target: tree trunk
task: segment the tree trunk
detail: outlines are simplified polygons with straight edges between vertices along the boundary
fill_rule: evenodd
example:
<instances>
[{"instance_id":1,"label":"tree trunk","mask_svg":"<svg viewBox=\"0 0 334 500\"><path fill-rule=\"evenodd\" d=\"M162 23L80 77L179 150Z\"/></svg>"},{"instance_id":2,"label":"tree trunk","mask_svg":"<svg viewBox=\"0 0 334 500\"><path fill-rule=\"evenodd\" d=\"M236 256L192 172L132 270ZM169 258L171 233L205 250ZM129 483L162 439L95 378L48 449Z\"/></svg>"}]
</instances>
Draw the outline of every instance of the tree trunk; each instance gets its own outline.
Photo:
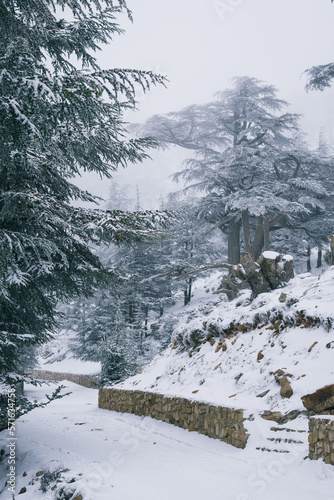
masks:
<instances>
[{"instance_id":1,"label":"tree trunk","mask_svg":"<svg viewBox=\"0 0 334 500\"><path fill-rule=\"evenodd\" d=\"M236 217L229 222L228 227L227 236L228 234L228 263L234 265L240 264L240 221L238 221Z\"/></svg>"},{"instance_id":2,"label":"tree trunk","mask_svg":"<svg viewBox=\"0 0 334 500\"><path fill-rule=\"evenodd\" d=\"M307 271L310 272L311 270L311 248L312 247L308 246L307 251Z\"/></svg>"},{"instance_id":3,"label":"tree trunk","mask_svg":"<svg viewBox=\"0 0 334 500\"><path fill-rule=\"evenodd\" d=\"M263 218L263 223L264 241L264 251L268 251L270 248L269 228L269 216L266 214Z\"/></svg>"},{"instance_id":4,"label":"tree trunk","mask_svg":"<svg viewBox=\"0 0 334 500\"><path fill-rule=\"evenodd\" d=\"M192 278L190 278L188 284L188 302L189 304L191 300L192 286L192 280L193 282Z\"/></svg>"},{"instance_id":5,"label":"tree trunk","mask_svg":"<svg viewBox=\"0 0 334 500\"><path fill-rule=\"evenodd\" d=\"M148 305L145 305L144 311L145 315L144 329L145 333L145 339L148 335L148 332L147 334L148 328L148 319L149 309Z\"/></svg>"},{"instance_id":6,"label":"tree trunk","mask_svg":"<svg viewBox=\"0 0 334 500\"><path fill-rule=\"evenodd\" d=\"M257 227L255 233L253 241L253 259L256 261L259 257L261 255L264 244L264 225L263 216L259 216L258 219Z\"/></svg>"},{"instance_id":7,"label":"tree trunk","mask_svg":"<svg viewBox=\"0 0 334 500\"><path fill-rule=\"evenodd\" d=\"M322 264L322 247L320 246L318 246L317 263L317 268L321 268Z\"/></svg>"},{"instance_id":8,"label":"tree trunk","mask_svg":"<svg viewBox=\"0 0 334 500\"><path fill-rule=\"evenodd\" d=\"M334 235L331 235L330 238L330 265L333 265L334 263Z\"/></svg>"},{"instance_id":9,"label":"tree trunk","mask_svg":"<svg viewBox=\"0 0 334 500\"><path fill-rule=\"evenodd\" d=\"M242 222L244 239L245 249L248 254L253 258L253 254L251 240L250 228L249 219L249 214L247 210L242 211Z\"/></svg>"},{"instance_id":10,"label":"tree trunk","mask_svg":"<svg viewBox=\"0 0 334 500\"><path fill-rule=\"evenodd\" d=\"M192 287L192 278L189 278L188 284L185 290L184 291L184 303L185 307L189 302L190 304L191 299Z\"/></svg>"},{"instance_id":11,"label":"tree trunk","mask_svg":"<svg viewBox=\"0 0 334 500\"><path fill-rule=\"evenodd\" d=\"M140 344L139 348L140 352L140 354L143 354L143 333L141 328L140 330L140 339L139 337Z\"/></svg>"}]
</instances>

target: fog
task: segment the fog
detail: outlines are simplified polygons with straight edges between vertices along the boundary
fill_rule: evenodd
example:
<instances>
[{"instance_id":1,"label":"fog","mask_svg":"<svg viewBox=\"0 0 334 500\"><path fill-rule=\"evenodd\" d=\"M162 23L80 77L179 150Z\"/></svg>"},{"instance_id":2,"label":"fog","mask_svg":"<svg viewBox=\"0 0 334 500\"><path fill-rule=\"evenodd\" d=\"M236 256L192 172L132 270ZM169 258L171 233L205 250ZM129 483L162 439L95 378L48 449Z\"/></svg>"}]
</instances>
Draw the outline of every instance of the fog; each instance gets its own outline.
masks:
<instances>
[{"instance_id":1,"label":"fog","mask_svg":"<svg viewBox=\"0 0 334 500\"><path fill-rule=\"evenodd\" d=\"M127 114L125 118L130 122L143 122L151 115L175 111L194 103L210 102L215 92L231 86L230 79L235 76L248 75L275 85L279 89L280 97L291 103L289 111L303 114L301 124L311 145L316 146L320 129L323 128L329 141L334 142L334 88L321 92L305 92L305 70L313 65L324 64L334 60L334 5L328 0L128 0L128 5L133 14L133 24L124 15L118 19L126 34L116 37L110 45L103 47L97 58L104 68L119 67L152 70L167 76L169 81L166 88L161 86L144 95L139 88L137 94L138 110ZM165 152L153 152L153 161L146 161L144 165L132 166L114 176L119 183L131 185L130 194L134 196L135 188L138 184L143 208L155 208L161 195L178 188L167 178L171 173L180 169L180 161L190 153L175 148ZM87 188L106 198L109 183L86 175L79 182L80 186Z\"/></svg>"}]
</instances>

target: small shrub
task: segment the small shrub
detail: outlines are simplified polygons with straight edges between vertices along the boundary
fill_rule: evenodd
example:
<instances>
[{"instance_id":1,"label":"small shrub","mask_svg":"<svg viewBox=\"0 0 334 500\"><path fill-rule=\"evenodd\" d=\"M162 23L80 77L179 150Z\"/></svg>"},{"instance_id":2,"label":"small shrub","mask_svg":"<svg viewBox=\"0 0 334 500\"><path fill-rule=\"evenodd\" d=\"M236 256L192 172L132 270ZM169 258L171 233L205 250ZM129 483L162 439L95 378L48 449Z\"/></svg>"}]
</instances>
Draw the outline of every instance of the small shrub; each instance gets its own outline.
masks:
<instances>
[{"instance_id":1,"label":"small shrub","mask_svg":"<svg viewBox=\"0 0 334 500\"><path fill-rule=\"evenodd\" d=\"M76 490L75 488L70 488L66 486L62 486L57 492L56 500L71 500Z\"/></svg>"},{"instance_id":2,"label":"small shrub","mask_svg":"<svg viewBox=\"0 0 334 500\"><path fill-rule=\"evenodd\" d=\"M220 335L220 331L219 327L215 324L214 323L210 323L207 329L209 334L214 337L219 337Z\"/></svg>"},{"instance_id":3,"label":"small shrub","mask_svg":"<svg viewBox=\"0 0 334 500\"><path fill-rule=\"evenodd\" d=\"M61 469L57 469L53 471L46 470L48 471L43 471L43 475L41 476L40 485L40 489L41 489L43 493L45 493L49 490L51 485L57 481L60 478L61 474Z\"/></svg>"},{"instance_id":4,"label":"small shrub","mask_svg":"<svg viewBox=\"0 0 334 500\"><path fill-rule=\"evenodd\" d=\"M188 339L191 343L195 347L201 344L204 339L206 335L204 331L199 329L194 329L190 334Z\"/></svg>"}]
</instances>

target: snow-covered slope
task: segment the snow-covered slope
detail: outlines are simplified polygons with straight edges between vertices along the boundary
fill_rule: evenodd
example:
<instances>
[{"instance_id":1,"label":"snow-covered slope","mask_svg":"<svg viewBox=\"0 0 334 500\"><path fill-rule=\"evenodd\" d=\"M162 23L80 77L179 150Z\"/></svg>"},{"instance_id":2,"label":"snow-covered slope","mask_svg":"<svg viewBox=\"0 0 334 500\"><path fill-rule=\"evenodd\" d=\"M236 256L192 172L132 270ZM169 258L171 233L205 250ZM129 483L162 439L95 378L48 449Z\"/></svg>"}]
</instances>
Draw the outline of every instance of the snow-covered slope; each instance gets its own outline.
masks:
<instances>
[{"instance_id":1,"label":"snow-covered slope","mask_svg":"<svg viewBox=\"0 0 334 500\"><path fill-rule=\"evenodd\" d=\"M304 460L308 453L307 418L303 415L283 425L262 419L257 413L267 410L286 412L302 408L301 396L334 381L334 267L319 276L299 275L284 288L260 296L251 303L248 292L229 304L221 297L205 292L217 284L217 276L197 282L194 299L185 309L175 305L173 312L178 314L179 324L174 333L175 342L137 375L116 386L120 388L148 390L239 408L255 415L246 422L250 437L245 450L236 449L224 443L149 418L107 411L97 408L97 391L66 382L72 394L43 408L38 408L20 418L17 423L19 453L16 468L17 491L27 500L45 500L53 498L81 498L85 500L176 499L201 500L205 495L230 500L320 500L332 498L334 467L321 461ZM279 386L273 374L278 368L289 374L294 393L290 399L282 399ZM8 500L8 491L5 481L8 471L7 454L1 453L0 464L5 466L0 481L0 499ZM45 401L45 387L26 386L26 394L31 400ZM0 448L5 449L9 436L3 431L0 436Z\"/></svg>"},{"instance_id":2,"label":"snow-covered slope","mask_svg":"<svg viewBox=\"0 0 334 500\"><path fill-rule=\"evenodd\" d=\"M64 373L69 373L87 375L99 375L101 370L101 366L99 362L82 361L74 356L71 347L77 335L77 331L62 329L57 332L54 338L39 348L38 353L36 369ZM209 277L197 279L193 286L194 296L190 305L184 309L183 304L183 292L179 292L175 298L175 305L165 309L164 321L171 317L173 325L177 318L179 325L188 322L190 317L198 313L198 309L205 314L212 310L220 303L223 297L211 294L217 288L221 274L216 272ZM155 354L161 350L161 344L159 340L150 337L146 339L146 347L147 348L146 358L152 359ZM159 320L156 313L152 318L153 323Z\"/></svg>"},{"instance_id":3,"label":"snow-covered slope","mask_svg":"<svg viewBox=\"0 0 334 500\"><path fill-rule=\"evenodd\" d=\"M187 319L182 312L182 319L174 333L174 344L155 359L137 375L116 386L120 388L142 390L180 396L221 405L242 408L252 413L262 410L273 410L285 413L292 410L303 410L301 396L314 391L322 386L334 383L334 268L329 268L319 276L313 276L309 273L298 275L283 288L258 296L254 301L250 301L248 291L231 303L223 301L205 306L201 300ZM290 399L280 397L280 384L275 380L274 372L279 369L288 375L294 392Z\"/></svg>"},{"instance_id":4,"label":"snow-covered slope","mask_svg":"<svg viewBox=\"0 0 334 500\"><path fill-rule=\"evenodd\" d=\"M62 373L66 373L86 375L99 375L101 370L100 362L83 361L74 357L72 351L71 353L70 345L77 333L72 331L61 330L57 336L39 349L39 354L37 359L38 363L37 370L43 370Z\"/></svg>"}]
</instances>

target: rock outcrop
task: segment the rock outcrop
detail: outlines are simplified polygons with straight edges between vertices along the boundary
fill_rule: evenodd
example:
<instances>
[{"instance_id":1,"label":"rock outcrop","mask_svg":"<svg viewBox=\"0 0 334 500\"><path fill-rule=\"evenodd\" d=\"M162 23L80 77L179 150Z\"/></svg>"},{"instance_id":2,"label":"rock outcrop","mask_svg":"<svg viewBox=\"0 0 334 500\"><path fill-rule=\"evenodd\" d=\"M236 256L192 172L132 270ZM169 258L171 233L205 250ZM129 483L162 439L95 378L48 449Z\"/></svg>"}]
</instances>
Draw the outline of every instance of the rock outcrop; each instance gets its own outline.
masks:
<instances>
[{"instance_id":1,"label":"rock outcrop","mask_svg":"<svg viewBox=\"0 0 334 500\"><path fill-rule=\"evenodd\" d=\"M307 410L312 411L316 413L330 412L334 410L334 384L331 384L322 388L311 394L306 395L301 398L304 406Z\"/></svg>"},{"instance_id":2,"label":"rock outcrop","mask_svg":"<svg viewBox=\"0 0 334 500\"><path fill-rule=\"evenodd\" d=\"M252 291L253 298L257 296L261 293L264 293L282 286L294 277L293 258L287 254L283 256L277 252L266 251L260 257L256 263L248 253L242 254L240 262L237 266L233 266L229 274L223 278L220 287L220 291L226 293L229 300L233 300L242 289L250 288Z\"/></svg>"},{"instance_id":3,"label":"rock outcrop","mask_svg":"<svg viewBox=\"0 0 334 500\"><path fill-rule=\"evenodd\" d=\"M282 398L290 398L293 394L293 390L291 385L287 377L291 377L291 374L286 373L281 369L274 371L274 376L276 381L280 384L281 388L280 390L280 394Z\"/></svg>"}]
</instances>

